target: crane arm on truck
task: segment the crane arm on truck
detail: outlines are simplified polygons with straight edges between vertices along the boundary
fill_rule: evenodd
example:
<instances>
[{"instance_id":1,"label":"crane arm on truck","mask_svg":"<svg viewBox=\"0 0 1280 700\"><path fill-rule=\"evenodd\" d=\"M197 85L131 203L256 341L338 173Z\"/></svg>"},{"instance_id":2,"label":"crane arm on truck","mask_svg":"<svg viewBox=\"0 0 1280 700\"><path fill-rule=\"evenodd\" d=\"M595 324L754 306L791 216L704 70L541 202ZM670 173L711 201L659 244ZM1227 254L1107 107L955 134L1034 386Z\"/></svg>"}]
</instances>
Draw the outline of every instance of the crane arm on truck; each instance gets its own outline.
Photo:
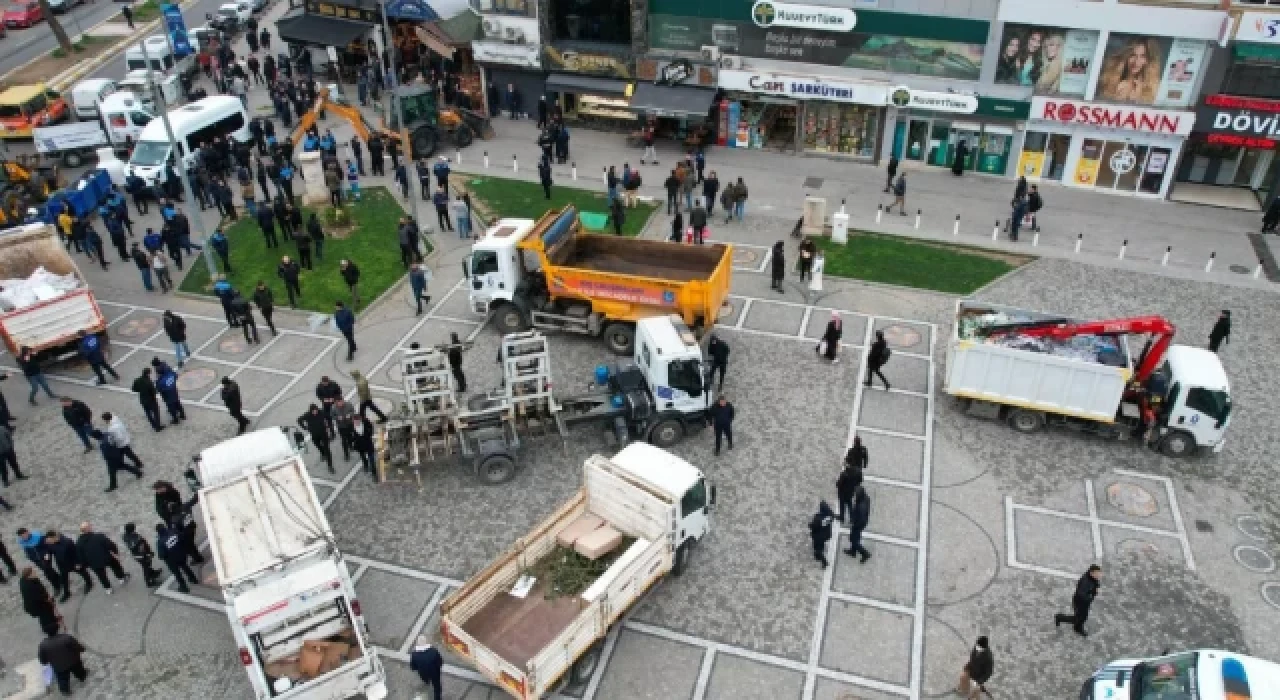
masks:
<instances>
[{"instance_id":1,"label":"crane arm on truck","mask_svg":"<svg viewBox=\"0 0 1280 700\"><path fill-rule=\"evenodd\" d=\"M1063 340L1082 335L1115 335L1148 334L1153 336L1153 341L1145 350L1133 377L1133 383L1143 383L1155 372L1172 342L1176 329L1174 325L1165 318L1157 316L1138 317L1077 323L1071 323L1057 320L1040 323L996 326L991 329L991 335L1000 335L1010 333L1036 337L1044 337Z\"/></svg>"}]
</instances>

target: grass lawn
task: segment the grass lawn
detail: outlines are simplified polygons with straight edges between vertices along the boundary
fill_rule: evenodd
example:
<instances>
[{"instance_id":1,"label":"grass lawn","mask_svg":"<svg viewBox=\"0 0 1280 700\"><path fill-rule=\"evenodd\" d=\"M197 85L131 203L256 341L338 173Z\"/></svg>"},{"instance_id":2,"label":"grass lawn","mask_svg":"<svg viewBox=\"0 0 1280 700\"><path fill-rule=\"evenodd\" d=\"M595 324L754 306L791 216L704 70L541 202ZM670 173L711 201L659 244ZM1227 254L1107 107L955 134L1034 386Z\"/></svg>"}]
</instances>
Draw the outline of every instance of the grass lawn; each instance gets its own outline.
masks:
<instances>
[{"instance_id":1,"label":"grass lawn","mask_svg":"<svg viewBox=\"0 0 1280 700\"><path fill-rule=\"evenodd\" d=\"M161 12L159 4L156 0L145 0L147 1L134 5L132 8L134 23L140 23L147 22L160 16Z\"/></svg>"},{"instance_id":2,"label":"grass lawn","mask_svg":"<svg viewBox=\"0 0 1280 700\"><path fill-rule=\"evenodd\" d=\"M357 227L345 239L326 236L323 262L316 259L313 248L313 271L303 269L300 281L302 293L298 308L331 313L337 299L349 303L349 293L339 273L339 261L344 258L352 260L361 270L360 291L363 305L370 303L405 274L400 258L397 236L397 221L404 211L384 187L362 188L363 200L347 208ZM256 221L242 215L238 221L223 230L230 242L230 258L234 272L228 277L234 287L248 297L260 278L273 290L276 306L287 307L288 297L276 271L281 256L288 255L297 260L297 250L293 243L282 240L279 249L268 249ZM180 287L182 291L211 296L209 277L203 261L194 261ZM311 208L303 207L304 222L309 219ZM432 246L424 240L424 256ZM326 220L322 212L316 211L322 223ZM281 235L277 224L277 238Z\"/></svg>"},{"instance_id":3,"label":"grass lawn","mask_svg":"<svg viewBox=\"0 0 1280 700\"><path fill-rule=\"evenodd\" d=\"M827 237L816 237L815 241L825 258L825 274L842 277L957 294L968 294L1026 262L1029 258L906 239L899 237L851 230L848 245L835 244Z\"/></svg>"},{"instance_id":4,"label":"grass lawn","mask_svg":"<svg viewBox=\"0 0 1280 700\"><path fill-rule=\"evenodd\" d=\"M522 218L537 219L550 209L560 209L569 204L575 205L580 212L608 213L606 193L566 186L558 183L552 186L551 199L547 200L539 183L483 175L475 176L467 175L462 181L476 202L494 218ZM637 202L637 207L627 210L624 220L623 235L631 237L638 235L658 205L646 202ZM607 232L612 233L611 223Z\"/></svg>"}]
</instances>

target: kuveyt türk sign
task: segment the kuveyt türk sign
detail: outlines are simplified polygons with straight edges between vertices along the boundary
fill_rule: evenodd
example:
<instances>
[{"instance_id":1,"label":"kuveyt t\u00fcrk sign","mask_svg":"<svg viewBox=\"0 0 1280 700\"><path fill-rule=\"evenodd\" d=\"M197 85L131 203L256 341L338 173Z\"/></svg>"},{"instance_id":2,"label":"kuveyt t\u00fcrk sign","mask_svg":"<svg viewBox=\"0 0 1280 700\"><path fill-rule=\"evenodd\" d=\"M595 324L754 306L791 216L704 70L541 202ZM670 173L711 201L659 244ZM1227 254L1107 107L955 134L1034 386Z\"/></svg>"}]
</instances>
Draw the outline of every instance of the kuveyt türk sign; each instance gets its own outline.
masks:
<instances>
[{"instance_id":1,"label":"kuveyt t\u00fcrk sign","mask_svg":"<svg viewBox=\"0 0 1280 700\"><path fill-rule=\"evenodd\" d=\"M1121 105L1103 104L1055 98L1034 97L1029 117L1034 120L1041 120L1071 125L1169 135L1186 135L1190 133L1197 117L1192 113Z\"/></svg>"},{"instance_id":2,"label":"kuveyt t\u00fcrk sign","mask_svg":"<svg viewBox=\"0 0 1280 700\"><path fill-rule=\"evenodd\" d=\"M1204 104L1197 110L1196 132L1207 134L1207 142L1240 147L1270 149L1275 147L1280 136L1280 101L1266 100L1225 95L1213 95L1205 98Z\"/></svg>"},{"instance_id":3,"label":"kuveyt t\u00fcrk sign","mask_svg":"<svg viewBox=\"0 0 1280 700\"><path fill-rule=\"evenodd\" d=\"M853 30L856 24L856 14L850 9L796 4L766 0L756 0L752 7L751 17L756 25L763 28L780 27L792 27L806 29L847 32Z\"/></svg>"}]
</instances>

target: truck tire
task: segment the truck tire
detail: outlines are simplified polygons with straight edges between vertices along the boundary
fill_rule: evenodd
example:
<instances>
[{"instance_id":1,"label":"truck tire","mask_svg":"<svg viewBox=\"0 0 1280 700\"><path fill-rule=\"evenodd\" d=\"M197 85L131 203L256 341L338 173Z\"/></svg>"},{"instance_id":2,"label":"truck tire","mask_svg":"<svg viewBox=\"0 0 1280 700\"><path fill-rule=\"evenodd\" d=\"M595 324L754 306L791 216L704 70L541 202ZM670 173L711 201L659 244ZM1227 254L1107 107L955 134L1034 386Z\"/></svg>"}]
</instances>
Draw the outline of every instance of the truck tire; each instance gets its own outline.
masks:
<instances>
[{"instance_id":1,"label":"truck tire","mask_svg":"<svg viewBox=\"0 0 1280 700\"><path fill-rule=\"evenodd\" d=\"M627 323L615 322L606 325L603 331L604 342L609 350L618 356L631 356L634 351L634 343L635 329L633 325Z\"/></svg>"},{"instance_id":2,"label":"truck tire","mask_svg":"<svg viewBox=\"0 0 1280 700\"><path fill-rule=\"evenodd\" d=\"M657 423L651 430L649 434L649 442L654 445L663 448L668 448L679 442L684 437L684 427L678 420L672 419L665 419Z\"/></svg>"},{"instance_id":3,"label":"truck tire","mask_svg":"<svg viewBox=\"0 0 1280 700\"><path fill-rule=\"evenodd\" d=\"M414 159L428 158L433 155L437 147L439 137L437 131L432 127L424 125L416 128L410 136L410 149Z\"/></svg>"},{"instance_id":4,"label":"truck tire","mask_svg":"<svg viewBox=\"0 0 1280 700\"><path fill-rule=\"evenodd\" d=\"M63 159L63 164L69 168L75 168L80 167L83 163L83 155L79 151L73 150L65 152Z\"/></svg>"},{"instance_id":5,"label":"truck tire","mask_svg":"<svg viewBox=\"0 0 1280 700\"><path fill-rule=\"evenodd\" d=\"M516 465L513 459L505 454L491 454L476 462L476 476L484 485L496 485L508 482L516 475Z\"/></svg>"},{"instance_id":6,"label":"truck tire","mask_svg":"<svg viewBox=\"0 0 1280 700\"><path fill-rule=\"evenodd\" d=\"M1037 432L1043 428L1045 423L1043 415L1039 412L1034 410L1017 408L1013 410L1008 416L1007 421L1010 427L1019 432L1029 434Z\"/></svg>"},{"instance_id":7,"label":"truck tire","mask_svg":"<svg viewBox=\"0 0 1280 700\"><path fill-rule=\"evenodd\" d=\"M672 573L675 576L682 576L688 567L691 556L691 551L693 547L693 540L687 540L677 548L674 555Z\"/></svg>"},{"instance_id":8,"label":"truck tire","mask_svg":"<svg viewBox=\"0 0 1280 700\"><path fill-rule=\"evenodd\" d=\"M472 144L474 140L474 133L470 126L464 123L460 123L454 134L454 142L457 148L465 148Z\"/></svg>"},{"instance_id":9,"label":"truck tire","mask_svg":"<svg viewBox=\"0 0 1280 700\"><path fill-rule=\"evenodd\" d=\"M596 670L602 658L603 646L602 640L596 640L571 667L567 674L569 686L581 686L589 683Z\"/></svg>"},{"instance_id":10,"label":"truck tire","mask_svg":"<svg viewBox=\"0 0 1280 700\"><path fill-rule=\"evenodd\" d=\"M1196 441L1191 434L1181 430L1174 430L1164 436L1160 443L1161 451L1167 456L1177 458L1185 457L1194 454L1197 448Z\"/></svg>"},{"instance_id":11,"label":"truck tire","mask_svg":"<svg viewBox=\"0 0 1280 700\"><path fill-rule=\"evenodd\" d=\"M527 329L528 325L524 314L518 307L513 304L502 304L495 312L495 321L500 331L504 335L523 331Z\"/></svg>"}]
</instances>

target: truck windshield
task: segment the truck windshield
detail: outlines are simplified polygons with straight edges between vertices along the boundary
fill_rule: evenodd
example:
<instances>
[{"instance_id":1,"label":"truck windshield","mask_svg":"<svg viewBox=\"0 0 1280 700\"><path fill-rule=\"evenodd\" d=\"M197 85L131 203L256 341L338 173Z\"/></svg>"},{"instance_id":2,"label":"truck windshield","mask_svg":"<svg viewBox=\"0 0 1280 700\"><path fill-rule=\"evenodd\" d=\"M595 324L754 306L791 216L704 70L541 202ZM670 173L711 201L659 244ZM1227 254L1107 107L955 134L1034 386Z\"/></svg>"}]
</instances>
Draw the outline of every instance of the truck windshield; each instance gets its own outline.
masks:
<instances>
[{"instance_id":1,"label":"truck windshield","mask_svg":"<svg viewBox=\"0 0 1280 700\"><path fill-rule=\"evenodd\" d=\"M226 18L233 18L237 16L237 12L236 8L232 7L230 8L224 7L219 9L219 14Z\"/></svg>"},{"instance_id":2,"label":"truck windshield","mask_svg":"<svg viewBox=\"0 0 1280 700\"><path fill-rule=\"evenodd\" d=\"M678 360L670 363L668 370L668 383L671 387L682 390L695 397L701 395L704 382L699 361L695 360Z\"/></svg>"},{"instance_id":3,"label":"truck windshield","mask_svg":"<svg viewBox=\"0 0 1280 700\"><path fill-rule=\"evenodd\" d=\"M161 141L140 141L135 148L130 160L132 164L143 166L159 166L166 162L170 152L170 143Z\"/></svg>"},{"instance_id":4,"label":"truck windshield","mask_svg":"<svg viewBox=\"0 0 1280 700\"><path fill-rule=\"evenodd\" d=\"M498 257L496 252L492 251L476 251L472 256L472 276L484 275L489 273L498 271Z\"/></svg>"},{"instance_id":5,"label":"truck windshield","mask_svg":"<svg viewBox=\"0 0 1280 700\"><path fill-rule=\"evenodd\" d=\"M23 107L24 111L28 114L35 114L44 110L48 107L48 101L46 95L38 95L27 102Z\"/></svg>"},{"instance_id":6,"label":"truck windshield","mask_svg":"<svg viewBox=\"0 0 1280 700\"><path fill-rule=\"evenodd\" d=\"M1226 392L1201 388L1191 388L1187 394L1186 403L1187 407L1200 412L1212 418L1219 423L1224 422L1230 413L1231 407L1230 397Z\"/></svg>"},{"instance_id":7,"label":"truck windshield","mask_svg":"<svg viewBox=\"0 0 1280 700\"><path fill-rule=\"evenodd\" d=\"M0 105L0 118L10 118L19 117L23 115L21 106L17 105Z\"/></svg>"},{"instance_id":8,"label":"truck windshield","mask_svg":"<svg viewBox=\"0 0 1280 700\"><path fill-rule=\"evenodd\" d=\"M1198 655L1194 651L1141 663L1133 670L1133 700L1194 700L1200 697L1196 675Z\"/></svg>"}]
</instances>

